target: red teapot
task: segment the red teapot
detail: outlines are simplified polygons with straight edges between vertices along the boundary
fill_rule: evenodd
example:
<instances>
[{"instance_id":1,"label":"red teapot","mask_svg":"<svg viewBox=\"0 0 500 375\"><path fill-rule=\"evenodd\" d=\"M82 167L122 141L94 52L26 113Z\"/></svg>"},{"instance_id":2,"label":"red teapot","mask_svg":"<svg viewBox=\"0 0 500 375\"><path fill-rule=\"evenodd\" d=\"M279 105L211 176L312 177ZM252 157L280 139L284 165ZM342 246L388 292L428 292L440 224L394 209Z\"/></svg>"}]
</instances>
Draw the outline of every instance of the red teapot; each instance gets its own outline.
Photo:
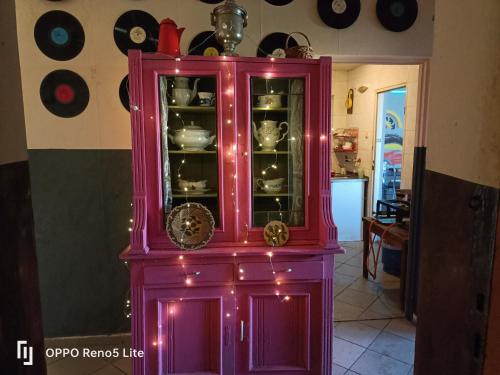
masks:
<instances>
[{"instance_id":1,"label":"red teapot","mask_svg":"<svg viewBox=\"0 0 500 375\"><path fill-rule=\"evenodd\" d=\"M159 38L157 52L163 53L172 56L180 56L180 39L183 32L186 28L178 28L176 24L172 19L166 18L160 23Z\"/></svg>"}]
</instances>

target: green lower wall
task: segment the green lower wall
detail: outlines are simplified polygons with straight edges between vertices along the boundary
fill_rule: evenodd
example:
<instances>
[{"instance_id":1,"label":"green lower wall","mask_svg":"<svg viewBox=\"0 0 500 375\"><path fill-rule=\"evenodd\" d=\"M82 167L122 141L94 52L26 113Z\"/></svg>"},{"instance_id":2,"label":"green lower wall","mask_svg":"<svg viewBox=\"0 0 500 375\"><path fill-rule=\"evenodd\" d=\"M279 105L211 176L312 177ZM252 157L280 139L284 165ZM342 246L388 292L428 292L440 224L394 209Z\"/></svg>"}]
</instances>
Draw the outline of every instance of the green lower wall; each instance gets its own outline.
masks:
<instances>
[{"instance_id":1,"label":"green lower wall","mask_svg":"<svg viewBox=\"0 0 500 375\"><path fill-rule=\"evenodd\" d=\"M44 331L46 337L104 334L129 331L130 323L123 315L123 306L128 290L128 270L118 258L119 254L128 244L131 213L131 154L129 150L29 150L29 157L37 255L38 259Z\"/></svg>"}]
</instances>

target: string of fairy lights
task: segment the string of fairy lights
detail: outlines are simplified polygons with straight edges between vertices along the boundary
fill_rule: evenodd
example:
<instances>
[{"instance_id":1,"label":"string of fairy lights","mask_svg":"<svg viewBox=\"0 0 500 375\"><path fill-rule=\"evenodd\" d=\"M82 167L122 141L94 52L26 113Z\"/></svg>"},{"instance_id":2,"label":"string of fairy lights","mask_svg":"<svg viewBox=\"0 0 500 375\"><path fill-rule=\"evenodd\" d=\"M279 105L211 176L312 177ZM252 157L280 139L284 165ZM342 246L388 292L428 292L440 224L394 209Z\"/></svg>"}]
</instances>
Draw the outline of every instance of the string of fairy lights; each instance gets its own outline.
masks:
<instances>
[{"instance_id":1,"label":"string of fairy lights","mask_svg":"<svg viewBox=\"0 0 500 375\"><path fill-rule=\"evenodd\" d=\"M236 216L235 222L240 223L242 219L236 198L236 193L239 177L237 171L237 157L240 153L239 141L242 137L241 133L237 133L236 142L229 145L226 154L233 166L231 192L233 211ZM292 296L281 293L280 288L285 280L282 276L283 273L290 273L293 269L276 270L273 261L274 251L267 251L263 255L267 258L271 272L273 281L276 288L274 293L280 302L289 302ZM224 122L226 126L233 126L233 110L234 84L231 69L232 64L224 64L225 56L223 56L222 66L226 68L225 74L229 83L228 88L223 92L231 98L220 103L227 103L227 116ZM234 268L237 272L238 278L234 278L229 287L229 295L233 297L234 309L239 311L237 290L238 282L245 280L245 269L239 265L238 252L233 252L232 255ZM194 286L196 278L200 273L196 271L188 272L188 265L186 261L187 255L178 255L178 262L183 272L184 284L188 287ZM193 50L199 47L215 34L215 31L198 45L190 49L185 56L167 56L175 61L173 78L182 76L181 68L178 63ZM275 170L279 169L278 160L278 151L273 149L275 159L261 170L261 176L266 176L270 170ZM124 309L124 314L127 319L132 317L130 289L127 293ZM183 169L187 167L186 152L184 152L176 174L177 179L181 179ZM242 224L244 231L241 241L242 245L248 245L249 223L244 220ZM266 91L271 94L275 93L270 83L273 73L269 72L265 74ZM181 123L184 129L184 121L181 113L174 108L168 107ZM282 220L282 205L279 197L275 197L281 222ZM233 312L227 309L223 315L227 318L231 318ZM130 108L134 111L142 111L137 105L131 103ZM167 99L174 105L176 99L171 97L167 89ZM160 338L153 341L154 346L160 345L164 342ZM184 186L185 200L188 203L188 188ZM176 309L170 305L168 314L175 314ZM268 57L272 67L274 66L275 57ZM249 151L243 150L242 156L248 157ZM320 140L325 142L326 136L321 134ZM176 302L182 302L183 297L179 297ZM295 141L295 137L291 136L288 140ZM218 147L216 142L213 147ZM184 150L183 144L180 150ZM128 267L126 260L124 264ZM266 117L268 112L264 112ZM134 219L130 219L131 224Z\"/></svg>"}]
</instances>

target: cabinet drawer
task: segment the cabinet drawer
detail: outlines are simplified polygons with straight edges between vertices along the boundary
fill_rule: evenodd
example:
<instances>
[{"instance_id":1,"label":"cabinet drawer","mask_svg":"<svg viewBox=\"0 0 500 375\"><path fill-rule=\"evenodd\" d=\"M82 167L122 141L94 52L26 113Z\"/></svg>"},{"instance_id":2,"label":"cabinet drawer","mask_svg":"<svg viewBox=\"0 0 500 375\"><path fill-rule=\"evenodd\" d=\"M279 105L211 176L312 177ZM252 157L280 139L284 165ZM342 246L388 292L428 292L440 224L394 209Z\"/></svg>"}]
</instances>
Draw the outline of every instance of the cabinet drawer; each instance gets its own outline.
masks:
<instances>
[{"instance_id":1,"label":"cabinet drawer","mask_svg":"<svg viewBox=\"0 0 500 375\"><path fill-rule=\"evenodd\" d=\"M275 274L273 274L273 270L269 262L257 263L240 263L239 265L238 276L240 280L252 281L281 279L282 280L293 280L316 279L321 279L323 276L323 262L319 261L304 262L273 262Z\"/></svg>"},{"instance_id":2,"label":"cabinet drawer","mask_svg":"<svg viewBox=\"0 0 500 375\"><path fill-rule=\"evenodd\" d=\"M144 273L144 284L163 284L186 283L187 278L191 279L193 286L200 282L229 282L233 280L233 264L227 264L195 265L190 264L186 264L184 269L181 265L161 266L154 266L145 268Z\"/></svg>"}]
</instances>

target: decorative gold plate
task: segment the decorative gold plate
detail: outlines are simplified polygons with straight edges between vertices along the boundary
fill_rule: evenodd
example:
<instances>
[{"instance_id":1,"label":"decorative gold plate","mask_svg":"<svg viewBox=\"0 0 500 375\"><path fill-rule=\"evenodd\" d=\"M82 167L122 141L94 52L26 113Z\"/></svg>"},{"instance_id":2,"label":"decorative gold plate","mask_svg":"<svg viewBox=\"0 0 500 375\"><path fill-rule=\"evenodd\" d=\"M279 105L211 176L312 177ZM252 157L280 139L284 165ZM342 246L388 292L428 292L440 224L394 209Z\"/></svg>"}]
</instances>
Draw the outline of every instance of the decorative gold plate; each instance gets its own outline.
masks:
<instances>
[{"instance_id":1,"label":"decorative gold plate","mask_svg":"<svg viewBox=\"0 0 500 375\"><path fill-rule=\"evenodd\" d=\"M289 231L287 225L280 221L273 220L266 225L264 229L264 238L267 244L271 246L282 246L286 244L289 238Z\"/></svg>"},{"instance_id":2,"label":"decorative gold plate","mask_svg":"<svg viewBox=\"0 0 500 375\"><path fill-rule=\"evenodd\" d=\"M210 240L214 233L215 221L210 211L204 206L198 203L189 202L175 207L170 213L167 218L167 223L166 227L168 235L173 243L179 248L187 250L194 250L205 246Z\"/></svg>"}]
</instances>

